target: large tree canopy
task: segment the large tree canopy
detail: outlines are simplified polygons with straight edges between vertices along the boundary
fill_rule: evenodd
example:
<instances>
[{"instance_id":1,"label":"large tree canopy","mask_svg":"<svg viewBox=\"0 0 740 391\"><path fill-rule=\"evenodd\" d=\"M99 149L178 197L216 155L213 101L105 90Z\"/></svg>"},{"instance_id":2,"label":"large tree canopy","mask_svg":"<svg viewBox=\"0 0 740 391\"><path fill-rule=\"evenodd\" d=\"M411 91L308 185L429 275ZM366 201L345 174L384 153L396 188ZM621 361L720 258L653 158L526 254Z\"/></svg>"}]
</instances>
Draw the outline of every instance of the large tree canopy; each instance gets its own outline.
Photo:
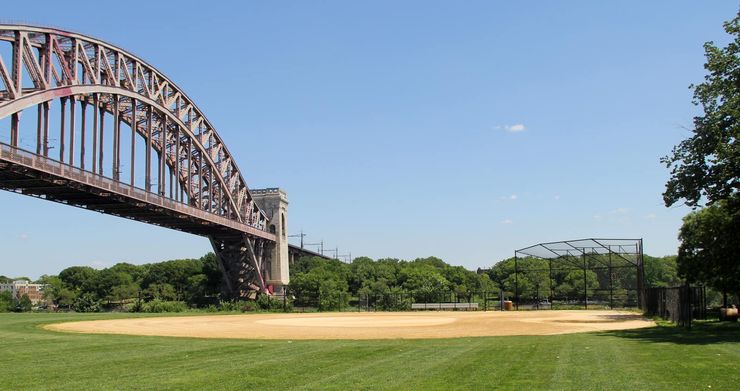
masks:
<instances>
[{"instance_id":1,"label":"large tree canopy","mask_svg":"<svg viewBox=\"0 0 740 391\"><path fill-rule=\"evenodd\" d=\"M740 209L735 206L731 206L735 200L721 200L705 208L691 213L685 217L679 236L681 243L677 260L679 274L690 282L704 283L726 295L740 293L740 263L737 259L740 255L740 246L737 241L740 236Z\"/></svg>"},{"instance_id":2,"label":"large tree canopy","mask_svg":"<svg viewBox=\"0 0 740 391\"><path fill-rule=\"evenodd\" d=\"M702 108L704 114L694 117L693 135L676 146L668 156L663 157L661 161L672 171L663 196L666 206L671 206L683 198L690 207L696 207L704 203L710 204L721 199L726 199L737 193L740 186L740 152L737 141L740 130L740 13L736 18L724 24L724 30L734 38L725 48L719 48L709 41L704 45L707 61L704 67L708 72L703 83L691 87L694 91L694 103Z\"/></svg>"}]
</instances>

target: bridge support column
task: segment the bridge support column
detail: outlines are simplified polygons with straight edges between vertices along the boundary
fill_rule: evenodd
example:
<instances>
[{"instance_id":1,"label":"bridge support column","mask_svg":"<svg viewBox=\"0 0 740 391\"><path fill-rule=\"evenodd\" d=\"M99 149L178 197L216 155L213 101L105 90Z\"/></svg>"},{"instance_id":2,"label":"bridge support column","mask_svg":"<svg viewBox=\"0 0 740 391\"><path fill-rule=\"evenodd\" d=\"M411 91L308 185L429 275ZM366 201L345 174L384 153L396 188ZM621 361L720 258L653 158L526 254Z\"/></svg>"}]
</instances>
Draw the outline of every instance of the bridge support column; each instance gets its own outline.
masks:
<instances>
[{"instance_id":1,"label":"bridge support column","mask_svg":"<svg viewBox=\"0 0 740 391\"><path fill-rule=\"evenodd\" d=\"M226 296L236 299L255 299L258 293L267 292L264 276L265 255L267 255L268 245L264 239L252 238L245 235L241 237L231 237L225 238L209 237L220 266L224 283L223 289Z\"/></svg>"},{"instance_id":2,"label":"bridge support column","mask_svg":"<svg viewBox=\"0 0 740 391\"><path fill-rule=\"evenodd\" d=\"M268 224L269 232L276 234L276 241L272 247L270 253L270 260L266 268L266 272L267 285L272 286L273 292L279 294L283 293L284 286L289 285L289 256L287 226L287 210L288 202L286 193L282 190L278 188L268 188L266 189L251 189L250 193L257 204L263 211L269 220Z\"/></svg>"}]
</instances>

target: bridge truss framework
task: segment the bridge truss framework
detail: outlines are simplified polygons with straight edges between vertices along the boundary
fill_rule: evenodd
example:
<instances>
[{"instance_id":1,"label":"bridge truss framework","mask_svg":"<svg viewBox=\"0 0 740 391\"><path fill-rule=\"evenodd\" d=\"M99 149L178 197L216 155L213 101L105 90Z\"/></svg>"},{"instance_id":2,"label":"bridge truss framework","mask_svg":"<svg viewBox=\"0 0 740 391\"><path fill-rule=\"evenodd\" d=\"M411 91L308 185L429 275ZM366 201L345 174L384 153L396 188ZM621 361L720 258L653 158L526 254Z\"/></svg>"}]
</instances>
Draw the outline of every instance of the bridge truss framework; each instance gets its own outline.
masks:
<instances>
[{"instance_id":1,"label":"bridge truss framework","mask_svg":"<svg viewBox=\"0 0 740 391\"><path fill-rule=\"evenodd\" d=\"M271 220L252 195L233 157L211 123L184 91L155 68L136 56L113 45L84 35L43 27L20 25L0 25L0 130L9 129L8 139L0 138L0 188L11 191L208 237L220 261L229 294L238 297L266 291L268 283L287 283L287 260L274 259L283 241L274 228L286 229L285 216Z\"/></svg>"}]
</instances>

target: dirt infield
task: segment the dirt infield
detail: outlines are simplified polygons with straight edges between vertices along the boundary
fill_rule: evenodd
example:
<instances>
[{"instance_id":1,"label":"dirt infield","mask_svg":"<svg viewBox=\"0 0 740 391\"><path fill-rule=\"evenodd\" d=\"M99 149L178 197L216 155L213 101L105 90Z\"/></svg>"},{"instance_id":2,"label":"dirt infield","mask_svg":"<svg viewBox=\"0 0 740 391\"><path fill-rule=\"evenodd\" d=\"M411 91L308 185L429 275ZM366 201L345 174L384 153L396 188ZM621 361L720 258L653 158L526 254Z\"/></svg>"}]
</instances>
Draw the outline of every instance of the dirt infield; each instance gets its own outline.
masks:
<instances>
[{"instance_id":1,"label":"dirt infield","mask_svg":"<svg viewBox=\"0 0 740 391\"><path fill-rule=\"evenodd\" d=\"M634 313L614 311L576 311L472 312L435 312L270 314L221 315L145 318L72 322L47 325L48 330L87 333L212 338L275 339L390 339L449 338L479 336L544 335L639 328L654 326L653 322Z\"/></svg>"}]
</instances>

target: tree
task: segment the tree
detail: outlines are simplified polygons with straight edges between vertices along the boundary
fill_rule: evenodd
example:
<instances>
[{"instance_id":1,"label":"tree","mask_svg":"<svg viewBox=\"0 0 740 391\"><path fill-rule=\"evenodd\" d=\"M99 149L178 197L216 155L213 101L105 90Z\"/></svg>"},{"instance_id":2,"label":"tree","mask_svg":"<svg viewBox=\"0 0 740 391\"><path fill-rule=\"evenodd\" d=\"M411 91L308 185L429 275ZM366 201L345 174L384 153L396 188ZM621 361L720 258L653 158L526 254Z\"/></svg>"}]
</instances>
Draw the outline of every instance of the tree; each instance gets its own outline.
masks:
<instances>
[{"instance_id":1,"label":"tree","mask_svg":"<svg viewBox=\"0 0 740 391\"><path fill-rule=\"evenodd\" d=\"M96 290L95 283L95 278L97 277L98 271L88 266L72 266L61 271L59 277L68 288L74 290L79 290L85 292L92 292Z\"/></svg>"},{"instance_id":2,"label":"tree","mask_svg":"<svg viewBox=\"0 0 740 391\"><path fill-rule=\"evenodd\" d=\"M18 301L17 308L18 312L28 312L32 311L32 303L28 295L27 294L23 294Z\"/></svg>"},{"instance_id":3,"label":"tree","mask_svg":"<svg viewBox=\"0 0 740 391\"><path fill-rule=\"evenodd\" d=\"M659 258L655 258L644 254L644 264L645 282L648 287L672 287L681 284L681 280L678 275L676 259L676 256L668 256Z\"/></svg>"},{"instance_id":4,"label":"tree","mask_svg":"<svg viewBox=\"0 0 740 391\"><path fill-rule=\"evenodd\" d=\"M1 292L0 293L0 313L5 312L9 312L13 310L13 300L12 293L9 291L3 291Z\"/></svg>"},{"instance_id":5,"label":"tree","mask_svg":"<svg viewBox=\"0 0 740 391\"><path fill-rule=\"evenodd\" d=\"M304 272L298 273L291 277L290 291L296 298L296 302L298 306L311 305L316 305L319 310L335 310L346 304L348 285L346 276L333 266L331 261L324 261L324 263L311 261L311 263L318 266Z\"/></svg>"},{"instance_id":6,"label":"tree","mask_svg":"<svg viewBox=\"0 0 740 391\"><path fill-rule=\"evenodd\" d=\"M75 299L72 307L75 311L80 312L99 312L101 309L101 304L99 300L95 294L87 292L82 294Z\"/></svg>"},{"instance_id":7,"label":"tree","mask_svg":"<svg viewBox=\"0 0 740 391\"><path fill-rule=\"evenodd\" d=\"M721 200L701 210L692 212L685 217L679 235L681 242L677 259L679 275L691 283L697 282L705 284L723 293L723 305L727 307L727 294L740 293L740 263L738 259L740 252L739 240L740 236L740 209L732 205L736 200Z\"/></svg>"},{"instance_id":8,"label":"tree","mask_svg":"<svg viewBox=\"0 0 740 391\"><path fill-rule=\"evenodd\" d=\"M171 284L167 283L155 283L149 285L147 289L145 289L143 293L148 297L152 299L161 300L167 301L176 300L178 295L175 289Z\"/></svg>"},{"instance_id":9,"label":"tree","mask_svg":"<svg viewBox=\"0 0 740 391\"><path fill-rule=\"evenodd\" d=\"M136 298L138 295L140 288L138 285L132 282L127 284L117 285L112 288L110 294L106 297L110 301L121 302L125 300Z\"/></svg>"},{"instance_id":10,"label":"tree","mask_svg":"<svg viewBox=\"0 0 740 391\"><path fill-rule=\"evenodd\" d=\"M426 265L419 265L406 268L401 271L400 279L402 282L402 287L412 293L417 302L433 302L443 299L439 295L449 292L449 282L433 267Z\"/></svg>"},{"instance_id":11,"label":"tree","mask_svg":"<svg viewBox=\"0 0 740 391\"><path fill-rule=\"evenodd\" d=\"M725 48L717 48L713 42L707 42L704 46L707 61L704 67L708 72L703 83L691 87L694 91L694 104L702 107L703 115L694 117L693 135L675 147L670 155L664 157L660 160L672 171L663 196L666 206L670 206L684 198L687 205L694 207L700 206L703 197L708 205L720 199L727 199L738 192L740 185L740 148L737 143L740 133L740 13L734 19L724 24L724 30L734 38Z\"/></svg>"},{"instance_id":12,"label":"tree","mask_svg":"<svg viewBox=\"0 0 740 391\"><path fill-rule=\"evenodd\" d=\"M59 306L68 308L73 304L76 297L75 292L66 287L61 278L56 276L42 275L37 282L37 283L45 285L43 298Z\"/></svg>"}]
</instances>

